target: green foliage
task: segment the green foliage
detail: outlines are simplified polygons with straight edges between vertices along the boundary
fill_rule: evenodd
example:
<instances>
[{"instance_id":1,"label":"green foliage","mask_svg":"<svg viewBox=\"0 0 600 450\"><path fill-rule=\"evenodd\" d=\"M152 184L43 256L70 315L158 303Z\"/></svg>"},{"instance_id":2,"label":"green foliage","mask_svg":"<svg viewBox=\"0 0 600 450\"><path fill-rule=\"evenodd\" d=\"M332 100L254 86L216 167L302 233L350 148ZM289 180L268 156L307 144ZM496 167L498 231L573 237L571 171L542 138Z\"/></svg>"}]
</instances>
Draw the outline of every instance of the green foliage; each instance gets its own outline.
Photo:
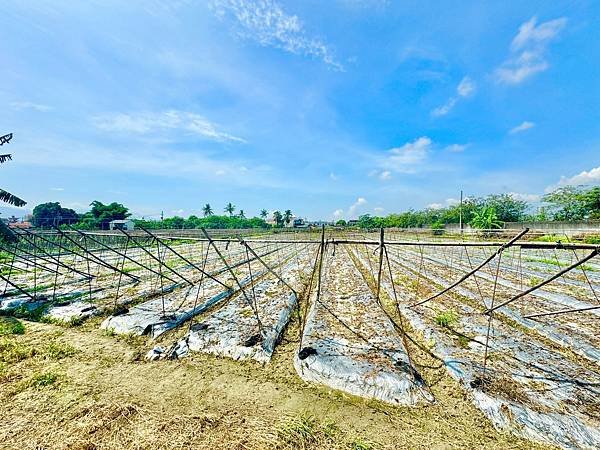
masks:
<instances>
[{"instance_id":1,"label":"green foliage","mask_svg":"<svg viewBox=\"0 0 600 450\"><path fill-rule=\"evenodd\" d=\"M59 226L65 224L73 224L79 222L80 216L72 209L61 207L60 202L49 202L47 203L39 204L33 209L32 216L32 222L34 226L39 227Z\"/></svg>"},{"instance_id":2,"label":"green foliage","mask_svg":"<svg viewBox=\"0 0 600 450\"><path fill-rule=\"evenodd\" d=\"M206 203L202 209L204 217L212 216L214 213L210 205L211 204Z\"/></svg>"},{"instance_id":3,"label":"green foliage","mask_svg":"<svg viewBox=\"0 0 600 450\"><path fill-rule=\"evenodd\" d=\"M72 356L77 353L77 349L69 344L58 342L52 342L47 345L44 352L44 356L50 359L59 360L67 357Z\"/></svg>"},{"instance_id":4,"label":"green foliage","mask_svg":"<svg viewBox=\"0 0 600 450\"><path fill-rule=\"evenodd\" d=\"M0 242L11 243L12 243L16 242L17 238L15 234L10 229L3 221L0 221Z\"/></svg>"},{"instance_id":5,"label":"green foliage","mask_svg":"<svg viewBox=\"0 0 600 450\"><path fill-rule=\"evenodd\" d=\"M341 219L336 222L336 226L342 226L342 227L347 225L347 222L345 220Z\"/></svg>"},{"instance_id":6,"label":"green foliage","mask_svg":"<svg viewBox=\"0 0 600 450\"><path fill-rule=\"evenodd\" d=\"M498 218L496 210L492 207L485 206L480 209L474 213L473 217L470 222L470 225L475 228L488 230L502 227L502 225Z\"/></svg>"},{"instance_id":7,"label":"green foliage","mask_svg":"<svg viewBox=\"0 0 600 450\"><path fill-rule=\"evenodd\" d=\"M256 228L268 228L269 226L262 218L244 218L237 216L227 216L211 215L201 218L195 216L191 216L186 219L179 217L167 218L162 221L158 220L144 220L134 219L135 225L143 227L147 229L197 229L201 228L212 229L233 229Z\"/></svg>"},{"instance_id":8,"label":"green foliage","mask_svg":"<svg viewBox=\"0 0 600 450\"><path fill-rule=\"evenodd\" d=\"M320 423L314 416L306 414L299 414L301 415L289 418L279 426L278 430L279 444L276 448L295 449L308 449L316 447L322 447L329 446L340 441L340 429L331 421Z\"/></svg>"},{"instance_id":9,"label":"green foliage","mask_svg":"<svg viewBox=\"0 0 600 450\"><path fill-rule=\"evenodd\" d=\"M60 379L60 375L58 373L49 371L51 372L47 372L37 373L32 376L27 380L25 382L23 387L29 387L38 388L48 386L56 383Z\"/></svg>"},{"instance_id":10,"label":"green foliage","mask_svg":"<svg viewBox=\"0 0 600 450\"><path fill-rule=\"evenodd\" d=\"M553 220L566 221L589 219L600 219L600 187L598 186L587 188L571 186L565 186L557 189L543 197L543 201L549 204L549 209Z\"/></svg>"},{"instance_id":11,"label":"green foliage","mask_svg":"<svg viewBox=\"0 0 600 450\"><path fill-rule=\"evenodd\" d=\"M277 228L283 226L283 217L280 211L277 210L273 212L273 219L275 220Z\"/></svg>"},{"instance_id":12,"label":"green foliage","mask_svg":"<svg viewBox=\"0 0 600 450\"><path fill-rule=\"evenodd\" d=\"M89 205L92 206L91 210L83 215L77 227L83 229L109 229L109 222L113 220L123 220L130 216L128 208L119 203L113 202L106 205L99 201L94 201Z\"/></svg>"},{"instance_id":13,"label":"green foliage","mask_svg":"<svg viewBox=\"0 0 600 450\"><path fill-rule=\"evenodd\" d=\"M234 215L233 214L236 208L230 201L223 210L228 213L230 217Z\"/></svg>"},{"instance_id":14,"label":"green foliage","mask_svg":"<svg viewBox=\"0 0 600 450\"><path fill-rule=\"evenodd\" d=\"M34 356L36 353L35 349L26 345L22 344L15 340L6 337L4 338L0 338L0 362L5 363L15 363Z\"/></svg>"},{"instance_id":15,"label":"green foliage","mask_svg":"<svg viewBox=\"0 0 600 450\"><path fill-rule=\"evenodd\" d=\"M448 310L437 314L435 318L435 322L439 325L446 328L450 328L455 325L458 321L458 316L456 312L452 310Z\"/></svg>"},{"instance_id":16,"label":"green foliage","mask_svg":"<svg viewBox=\"0 0 600 450\"><path fill-rule=\"evenodd\" d=\"M0 316L0 336L13 335L21 335L25 333L25 328L23 324L18 319L11 317L4 317Z\"/></svg>"}]
</instances>

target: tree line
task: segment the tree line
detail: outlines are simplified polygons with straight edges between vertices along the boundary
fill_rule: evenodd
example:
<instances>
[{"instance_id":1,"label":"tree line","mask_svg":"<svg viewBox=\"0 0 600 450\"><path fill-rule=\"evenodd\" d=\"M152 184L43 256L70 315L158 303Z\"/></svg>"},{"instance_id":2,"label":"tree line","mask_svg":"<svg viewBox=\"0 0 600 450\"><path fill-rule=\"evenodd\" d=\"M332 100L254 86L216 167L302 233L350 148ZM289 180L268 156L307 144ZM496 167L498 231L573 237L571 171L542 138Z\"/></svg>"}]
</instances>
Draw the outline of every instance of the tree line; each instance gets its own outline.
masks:
<instances>
[{"instance_id":1,"label":"tree line","mask_svg":"<svg viewBox=\"0 0 600 450\"><path fill-rule=\"evenodd\" d=\"M224 228L259 228L282 227L290 224L293 217L292 211L288 209L283 213L276 211L272 212L273 223L269 224L266 220L269 214L265 208L261 210L259 217L248 218L242 208L236 214L236 206L230 202L225 206L224 211L228 215L216 215L209 203L202 208L203 218L192 215L187 218L176 216L158 220L132 219L136 225L151 229L182 229L205 228L209 229ZM128 208L122 204L115 202L105 204L99 201L92 201L90 211L81 214L72 209L62 207L59 202L50 202L37 205L32 211L32 223L35 227L48 228L55 226L71 226L78 229L108 229L111 221L128 219L131 215Z\"/></svg>"},{"instance_id":2,"label":"tree line","mask_svg":"<svg viewBox=\"0 0 600 450\"><path fill-rule=\"evenodd\" d=\"M478 198L469 198L463 201L462 205L458 204L440 208L428 208L421 210L410 210L400 213L393 213L385 217L379 217L366 214L359 217L357 225L362 228L376 228L383 227L406 228L421 227L442 228L448 224L458 224L462 218L462 223L481 229L501 228L504 222L574 221L590 219L600 219L600 186L586 187L565 186L543 196L540 206L532 213L532 206L529 202L518 199L509 194L494 194ZM341 226L347 225L347 221L341 220L336 223Z\"/></svg>"},{"instance_id":3,"label":"tree line","mask_svg":"<svg viewBox=\"0 0 600 450\"><path fill-rule=\"evenodd\" d=\"M532 213L532 204L508 194L494 194L478 198L467 198L463 203L440 208L428 208L421 210L411 210L382 217L373 216L366 214L359 217L357 225L363 228L391 227L402 228L424 227L441 228L448 224L458 224L462 218L462 222L475 228L486 229L500 228L504 222L539 221L574 221L588 219L600 219L600 186L588 187L565 186L543 196L540 206ZM193 215L186 218L176 216L158 220L133 219L135 223L149 229L171 228L179 229L208 228L259 228L282 227L290 224L293 218L292 210L278 211L271 212L272 222L268 223L269 214L266 209L262 209L257 217L247 218L245 212L229 202L225 206L222 215L217 215L210 204L205 204L202 208L203 218ZM33 211L33 225L37 227L61 226L67 224L82 229L108 229L110 221L127 219L132 215L125 205L115 202L105 204L99 201L90 203L91 209L81 215L72 209L64 208L57 202L44 203L36 206ZM345 220L339 220L336 225L341 226L349 225Z\"/></svg>"}]
</instances>

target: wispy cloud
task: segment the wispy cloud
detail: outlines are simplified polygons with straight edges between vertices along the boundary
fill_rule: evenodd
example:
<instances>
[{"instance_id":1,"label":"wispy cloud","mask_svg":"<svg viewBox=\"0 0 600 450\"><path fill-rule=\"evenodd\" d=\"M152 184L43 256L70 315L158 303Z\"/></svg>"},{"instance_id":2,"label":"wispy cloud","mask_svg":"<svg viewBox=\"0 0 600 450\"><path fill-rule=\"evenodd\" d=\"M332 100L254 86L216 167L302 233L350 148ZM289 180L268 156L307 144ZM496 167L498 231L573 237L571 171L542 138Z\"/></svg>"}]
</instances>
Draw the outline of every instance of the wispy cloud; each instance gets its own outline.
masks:
<instances>
[{"instance_id":1,"label":"wispy cloud","mask_svg":"<svg viewBox=\"0 0 600 450\"><path fill-rule=\"evenodd\" d=\"M235 22L234 30L237 35L246 39L251 39L263 46L271 46L295 54L308 56L319 59L337 70L343 70L343 66L335 59L330 48L320 39L307 36L303 23L296 15L287 14L275 0L212 0L211 6L219 18L233 18Z\"/></svg>"},{"instance_id":2,"label":"wispy cloud","mask_svg":"<svg viewBox=\"0 0 600 450\"><path fill-rule=\"evenodd\" d=\"M423 136L412 142L409 142L399 147L388 150L388 155L385 159L381 161L381 166L386 168L382 174L386 171L392 170L396 172L405 173L410 173L414 172L416 167L425 160L431 148L432 142L430 138Z\"/></svg>"},{"instance_id":3,"label":"wispy cloud","mask_svg":"<svg viewBox=\"0 0 600 450\"><path fill-rule=\"evenodd\" d=\"M567 23L567 19L563 17L542 23L536 26L537 18L533 17L527 22L521 25L517 34L511 44L509 57L495 72L496 77L499 82L509 84L518 84L537 73L544 71L549 67L546 57L546 53L548 45L559 33Z\"/></svg>"},{"instance_id":4,"label":"wispy cloud","mask_svg":"<svg viewBox=\"0 0 600 450\"><path fill-rule=\"evenodd\" d=\"M384 170L379 175L379 179L383 181L386 181L391 179L392 178L391 173L390 171Z\"/></svg>"},{"instance_id":5,"label":"wispy cloud","mask_svg":"<svg viewBox=\"0 0 600 450\"><path fill-rule=\"evenodd\" d=\"M509 134L514 134L522 132L530 129L534 127L536 125L532 122L528 121L524 121L519 125L513 128L509 131Z\"/></svg>"},{"instance_id":6,"label":"wispy cloud","mask_svg":"<svg viewBox=\"0 0 600 450\"><path fill-rule=\"evenodd\" d=\"M469 145L470 144L450 144L452 145L448 145L445 149L451 152L459 153L464 151Z\"/></svg>"},{"instance_id":7,"label":"wispy cloud","mask_svg":"<svg viewBox=\"0 0 600 450\"><path fill-rule=\"evenodd\" d=\"M454 107L461 98L466 98L472 96L476 89L476 84L469 77L465 76L458 85L456 89L456 95L449 98L446 103L432 110L431 114L435 117L443 116L449 113Z\"/></svg>"},{"instance_id":8,"label":"wispy cloud","mask_svg":"<svg viewBox=\"0 0 600 450\"><path fill-rule=\"evenodd\" d=\"M195 113L173 110L156 113L139 113L135 114L117 113L98 116L93 118L93 122L98 128L103 130L142 134L154 133L163 130L174 129L186 131L191 134L199 136L209 140L223 142L228 141L242 143L247 143L244 139L232 135L219 130L216 125L212 123L202 116Z\"/></svg>"},{"instance_id":9,"label":"wispy cloud","mask_svg":"<svg viewBox=\"0 0 600 450\"><path fill-rule=\"evenodd\" d=\"M118 146L99 146L67 140L41 140L28 143L19 156L20 164L50 168L64 167L81 169L90 173L103 172L153 175L161 177L190 179L199 182L222 183L239 186L258 186L274 188L286 186L271 166L260 162L254 163L245 159L216 155L211 152L204 152L199 147L192 152L163 148L138 146L125 143Z\"/></svg>"},{"instance_id":10,"label":"wispy cloud","mask_svg":"<svg viewBox=\"0 0 600 450\"><path fill-rule=\"evenodd\" d=\"M40 112L47 112L52 110L53 108L47 105L41 104L25 101L19 102L13 102L9 105L14 109L19 111L26 110L32 110Z\"/></svg>"},{"instance_id":11,"label":"wispy cloud","mask_svg":"<svg viewBox=\"0 0 600 450\"><path fill-rule=\"evenodd\" d=\"M50 188L50 190L55 191L64 191L64 188L60 187L53 187L55 188Z\"/></svg>"}]
</instances>

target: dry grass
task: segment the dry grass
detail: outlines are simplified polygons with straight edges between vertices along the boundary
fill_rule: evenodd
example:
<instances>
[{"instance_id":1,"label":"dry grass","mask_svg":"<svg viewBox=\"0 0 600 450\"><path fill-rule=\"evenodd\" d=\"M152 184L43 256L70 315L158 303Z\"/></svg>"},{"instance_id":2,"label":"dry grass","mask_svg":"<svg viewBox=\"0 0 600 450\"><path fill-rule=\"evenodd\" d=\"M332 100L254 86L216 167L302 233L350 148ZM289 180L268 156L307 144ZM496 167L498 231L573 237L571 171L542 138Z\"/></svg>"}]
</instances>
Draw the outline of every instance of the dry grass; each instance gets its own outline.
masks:
<instances>
[{"instance_id":1,"label":"dry grass","mask_svg":"<svg viewBox=\"0 0 600 450\"><path fill-rule=\"evenodd\" d=\"M5 449L176 449L180 448L241 449L336 449L497 448L539 448L532 444L495 430L452 380L441 376L433 388L438 401L434 405L415 408L401 408L362 399L302 382L291 365L298 334L297 324L292 322L270 365L263 366L253 361L239 362L207 355L197 355L181 361L145 362L139 357L151 346L142 339L117 339L97 329L99 318L80 327L65 329L52 324L28 323L26 334L3 339L10 342L2 347L9 353L0 369L0 441Z\"/></svg>"}]
</instances>

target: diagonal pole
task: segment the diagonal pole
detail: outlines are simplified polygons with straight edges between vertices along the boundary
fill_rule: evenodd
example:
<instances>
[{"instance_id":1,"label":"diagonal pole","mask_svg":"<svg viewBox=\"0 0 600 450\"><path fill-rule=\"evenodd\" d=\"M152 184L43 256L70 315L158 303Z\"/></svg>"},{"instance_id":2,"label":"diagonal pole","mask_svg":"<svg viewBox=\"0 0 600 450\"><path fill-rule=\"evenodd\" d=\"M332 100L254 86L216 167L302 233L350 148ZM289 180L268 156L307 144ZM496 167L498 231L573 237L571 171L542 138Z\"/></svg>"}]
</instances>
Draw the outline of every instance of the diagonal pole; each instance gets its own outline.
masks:
<instances>
[{"instance_id":1,"label":"diagonal pole","mask_svg":"<svg viewBox=\"0 0 600 450\"><path fill-rule=\"evenodd\" d=\"M487 264L493 259L497 256L501 254L504 250L512 245L520 238L529 231L529 228L525 228L525 229L506 243L501 245L500 248L479 265L451 285L426 299L409 306L414 307L421 305L430 301L444 294L458 285L464 281L475 273Z\"/></svg>"}]
</instances>

